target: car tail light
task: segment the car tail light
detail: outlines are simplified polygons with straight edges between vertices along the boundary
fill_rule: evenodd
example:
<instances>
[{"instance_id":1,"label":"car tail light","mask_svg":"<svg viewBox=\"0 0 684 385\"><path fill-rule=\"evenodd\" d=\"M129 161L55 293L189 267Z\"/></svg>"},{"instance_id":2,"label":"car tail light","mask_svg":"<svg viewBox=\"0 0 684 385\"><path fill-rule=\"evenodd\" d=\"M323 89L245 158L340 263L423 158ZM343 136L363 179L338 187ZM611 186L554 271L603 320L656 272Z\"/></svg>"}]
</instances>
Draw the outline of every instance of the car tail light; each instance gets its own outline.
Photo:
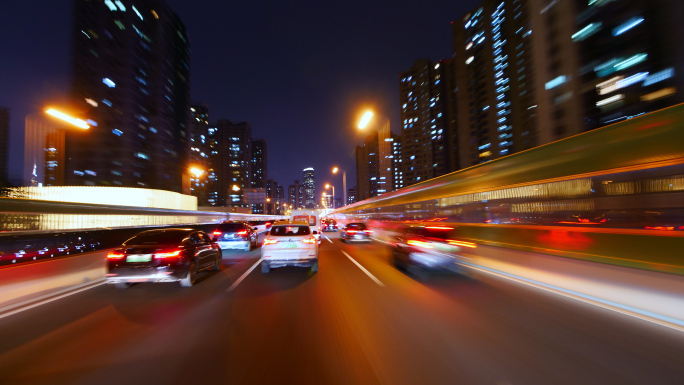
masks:
<instances>
[{"instance_id":1,"label":"car tail light","mask_svg":"<svg viewBox=\"0 0 684 385\"><path fill-rule=\"evenodd\" d=\"M373 233L373 230L365 230L366 233Z\"/></svg>"},{"instance_id":2,"label":"car tail light","mask_svg":"<svg viewBox=\"0 0 684 385\"><path fill-rule=\"evenodd\" d=\"M427 229L444 230L454 230L454 228L453 227L445 226L428 226Z\"/></svg>"},{"instance_id":3,"label":"car tail light","mask_svg":"<svg viewBox=\"0 0 684 385\"><path fill-rule=\"evenodd\" d=\"M354 234L358 232L357 230L347 230L347 233L352 234Z\"/></svg>"},{"instance_id":4,"label":"car tail light","mask_svg":"<svg viewBox=\"0 0 684 385\"><path fill-rule=\"evenodd\" d=\"M470 248L477 248L477 246L475 243L463 241L453 240L447 240L447 243L450 245L460 246Z\"/></svg>"},{"instance_id":5,"label":"car tail light","mask_svg":"<svg viewBox=\"0 0 684 385\"><path fill-rule=\"evenodd\" d=\"M265 246L266 245L279 243L277 239L267 238L264 241L263 245Z\"/></svg>"},{"instance_id":6,"label":"car tail light","mask_svg":"<svg viewBox=\"0 0 684 385\"><path fill-rule=\"evenodd\" d=\"M113 253L108 253L107 258L107 259L118 260L122 259L126 256L125 255L124 253L116 252L111 252Z\"/></svg>"},{"instance_id":7,"label":"car tail light","mask_svg":"<svg viewBox=\"0 0 684 385\"><path fill-rule=\"evenodd\" d=\"M304 239L300 242L307 244L313 244L317 243L317 241L315 237L312 237Z\"/></svg>"},{"instance_id":8,"label":"car tail light","mask_svg":"<svg viewBox=\"0 0 684 385\"><path fill-rule=\"evenodd\" d=\"M243 231L238 231L237 234L240 235L247 235L248 231L246 230L241 230Z\"/></svg>"},{"instance_id":9,"label":"car tail light","mask_svg":"<svg viewBox=\"0 0 684 385\"><path fill-rule=\"evenodd\" d=\"M212 234L217 237L220 237L222 234L222 232L220 231L214 231Z\"/></svg>"},{"instance_id":10,"label":"car tail light","mask_svg":"<svg viewBox=\"0 0 684 385\"><path fill-rule=\"evenodd\" d=\"M433 249L434 247L428 243L426 242L415 240L408 240L407 243L409 245L416 246L429 249Z\"/></svg>"},{"instance_id":11,"label":"car tail light","mask_svg":"<svg viewBox=\"0 0 684 385\"><path fill-rule=\"evenodd\" d=\"M174 258L179 257L182 251L183 250L173 250L175 251L171 251L159 253L154 253L154 258L157 259Z\"/></svg>"}]
</instances>

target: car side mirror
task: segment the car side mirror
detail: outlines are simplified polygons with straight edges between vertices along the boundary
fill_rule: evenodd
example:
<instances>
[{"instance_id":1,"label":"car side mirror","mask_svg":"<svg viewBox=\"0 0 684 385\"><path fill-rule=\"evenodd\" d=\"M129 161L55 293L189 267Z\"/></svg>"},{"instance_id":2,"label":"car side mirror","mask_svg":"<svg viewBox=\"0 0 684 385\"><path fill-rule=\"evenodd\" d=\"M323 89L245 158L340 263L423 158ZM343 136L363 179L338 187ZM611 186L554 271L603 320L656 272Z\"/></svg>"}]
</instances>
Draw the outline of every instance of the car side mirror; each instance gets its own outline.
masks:
<instances>
[{"instance_id":1,"label":"car side mirror","mask_svg":"<svg viewBox=\"0 0 684 385\"><path fill-rule=\"evenodd\" d=\"M314 230L313 233L315 235L319 234L318 233L318 231Z\"/></svg>"}]
</instances>

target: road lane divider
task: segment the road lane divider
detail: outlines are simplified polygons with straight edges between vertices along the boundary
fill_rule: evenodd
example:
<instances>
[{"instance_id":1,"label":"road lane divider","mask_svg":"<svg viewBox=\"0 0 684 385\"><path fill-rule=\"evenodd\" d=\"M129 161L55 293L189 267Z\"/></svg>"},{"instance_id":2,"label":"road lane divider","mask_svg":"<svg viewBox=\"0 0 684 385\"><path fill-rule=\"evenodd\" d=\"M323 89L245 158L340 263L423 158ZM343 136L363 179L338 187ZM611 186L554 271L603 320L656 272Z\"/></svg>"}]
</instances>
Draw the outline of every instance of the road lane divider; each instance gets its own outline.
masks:
<instances>
[{"instance_id":1,"label":"road lane divider","mask_svg":"<svg viewBox=\"0 0 684 385\"><path fill-rule=\"evenodd\" d=\"M382 287L385 287L385 285L359 263L345 251L341 250L342 253L346 256L358 267L370 278L377 284Z\"/></svg>"},{"instance_id":2,"label":"road lane divider","mask_svg":"<svg viewBox=\"0 0 684 385\"><path fill-rule=\"evenodd\" d=\"M99 286L106 283L104 278L89 282L88 282L65 289L50 293L39 297L33 298L0 308L0 319L43 305Z\"/></svg>"},{"instance_id":3,"label":"road lane divider","mask_svg":"<svg viewBox=\"0 0 684 385\"><path fill-rule=\"evenodd\" d=\"M324 236L325 239L331 243L333 243L333 241L329 238L326 236Z\"/></svg>"},{"instance_id":4,"label":"road lane divider","mask_svg":"<svg viewBox=\"0 0 684 385\"><path fill-rule=\"evenodd\" d=\"M226 291L226 292L230 292L234 290L254 269L259 265L262 260L262 258L258 258L260 259L253 265L230 286Z\"/></svg>"}]
</instances>

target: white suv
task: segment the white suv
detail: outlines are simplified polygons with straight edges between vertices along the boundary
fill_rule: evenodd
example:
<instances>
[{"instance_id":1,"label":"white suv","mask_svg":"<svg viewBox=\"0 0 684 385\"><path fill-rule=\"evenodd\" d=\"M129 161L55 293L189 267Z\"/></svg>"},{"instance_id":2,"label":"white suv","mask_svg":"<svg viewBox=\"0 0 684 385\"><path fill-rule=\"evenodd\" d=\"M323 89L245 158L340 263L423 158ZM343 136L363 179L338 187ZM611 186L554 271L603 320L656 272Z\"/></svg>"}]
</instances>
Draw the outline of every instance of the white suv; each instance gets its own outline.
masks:
<instances>
[{"instance_id":1,"label":"white suv","mask_svg":"<svg viewBox=\"0 0 684 385\"><path fill-rule=\"evenodd\" d=\"M307 222L276 222L271 228L263 243L261 250L261 258L262 256L261 269L262 273L269 273L270 269L285 266L291 266L308 267L312 273L318 272L318 242L314 235L316 235L318 231L311 231Z\"/></svg>"}]
</instances>

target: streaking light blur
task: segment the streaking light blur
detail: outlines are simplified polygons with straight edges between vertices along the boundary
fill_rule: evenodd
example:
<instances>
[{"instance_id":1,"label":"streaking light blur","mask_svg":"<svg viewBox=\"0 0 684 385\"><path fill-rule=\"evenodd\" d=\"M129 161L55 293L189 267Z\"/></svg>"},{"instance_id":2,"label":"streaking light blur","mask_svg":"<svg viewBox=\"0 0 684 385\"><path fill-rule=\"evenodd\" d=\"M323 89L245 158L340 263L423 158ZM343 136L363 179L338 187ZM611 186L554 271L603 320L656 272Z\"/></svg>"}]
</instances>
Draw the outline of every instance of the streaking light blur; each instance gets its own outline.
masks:
<instances>
[{"instance_id":1,"label":"streaking light blur","mask_svg":"<svg viewBox=\"0 0 684 385\"><path fill-rule=\"evenodd\" d=\"M74 118L54 109L49 109L45 111L48 114L65 121L80 128L85 129L89 129L90 127L86 122L80 119Z\"/></svg>"},{"instance_id":2,"label":"streaking light blur","mask_svg":"<svg viewBox=\"0 0 684 385\"><path fill-rule=\"evenodd\" d=\"M370 111L367 111L363 116L361 120L358 125L359 130L360 129L364 129L367 126L371 119L373 115L374 114Z\"/></svg>"}]
</instances>

